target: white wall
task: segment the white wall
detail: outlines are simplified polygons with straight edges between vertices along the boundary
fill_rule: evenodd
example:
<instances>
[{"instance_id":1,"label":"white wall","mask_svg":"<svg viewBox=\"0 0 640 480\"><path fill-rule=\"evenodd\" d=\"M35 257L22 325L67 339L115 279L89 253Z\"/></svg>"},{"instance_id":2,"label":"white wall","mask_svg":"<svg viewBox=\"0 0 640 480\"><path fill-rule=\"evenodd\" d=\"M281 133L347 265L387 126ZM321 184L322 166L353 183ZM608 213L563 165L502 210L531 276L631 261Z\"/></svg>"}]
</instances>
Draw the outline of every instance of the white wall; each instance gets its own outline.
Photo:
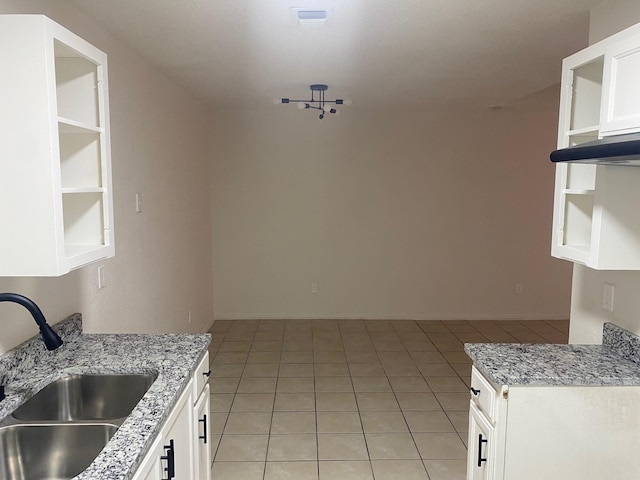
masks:
<instances>
[{"instance_id":1,"label":"white wall","mask_svg":"<svg viewBox=\"0 0 640 480\"><path fill-rule=\"evenodd\" d=\"M571 309L570 335L569 339L571 343L600 343L602 339L602 326L604 322L611 321L635 333L640 334L640 272L628 272L596 271L576 264L574 268ZM591 11L590 32L590 43L594 43L636 23L640 22L640 3L636 0L608 0ZM615 285L614 312L610 313L601 308L602 291L604 281Z\"/></svg>"},{"instance_id":2,"label":"white wall","mask_svg":"<svg viewBox=\"0 0 640 480\"><path fill-rule=\"evenodd\" d=\"M205 330L212 320L211 225L208 110L147 65L128 48L64 2L25 0L3 0L0 4L0 13L43 13L108 53L109 64L112 158L115 217L116 257L105 262L107 286L99 291L96 286L96 264L58 278L0 278L0 291L12 291L27 295L39 304L51 324L76 311L83 312L86 332L193 332ZM2 302L0 306L0 352L5 351L36 333L35 324L22 307ZM143 213L135 214L135 192L143 194ZM193 322L188 324L188 313L191 309Z\"/></svg>"},{"instance_id":3,"label":"white wall","mask_svg":"<svg viewBox=\"0 0 640 480\"><path fill-rule=\"evenodd\" d=\"M368 111L357 105L343 108L342 115L319 121L312 112L302 112L293 106L276 105L270 110L219 112L214 130L216 150L213 170L215 319L250 318L414 318L418 319L487 318L568 318L571 264L550 257L550 244L554 170L547 156L556 143L558 90L552 89L505 110L450 113ZM513 293L516 282L524 283L524 295ZM318 283L318 294L310 294L311 283Z\"/></svg>"}]
</instances>

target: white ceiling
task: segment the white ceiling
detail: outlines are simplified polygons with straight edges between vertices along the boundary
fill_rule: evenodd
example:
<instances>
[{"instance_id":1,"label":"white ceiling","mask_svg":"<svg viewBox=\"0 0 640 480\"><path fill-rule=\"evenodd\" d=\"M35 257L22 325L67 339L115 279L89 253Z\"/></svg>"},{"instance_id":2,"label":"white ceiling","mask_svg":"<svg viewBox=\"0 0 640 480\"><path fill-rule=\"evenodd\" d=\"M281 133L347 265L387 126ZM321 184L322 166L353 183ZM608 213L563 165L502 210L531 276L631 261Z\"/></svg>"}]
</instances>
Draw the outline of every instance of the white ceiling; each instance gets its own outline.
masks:
<instances>
[{"instance_id":1,"label":"white ceiling","mask_svg":"<svg viewBox=\"0 0 640 480\"><path fill-rule=\"evenodd\" d=\"M561 59L587 45L589 10L602 0L81 0L69 0L73 5L113 33L169 77L215 107L271 106L275 97L308 98L310 83L328 83L328 98L351 98L354 107L437 109L472 109L506 105L559 82ZM331 13L324 27L300 27L291 11L292 7L325 8Z\"/></svg>"}]
</instances>

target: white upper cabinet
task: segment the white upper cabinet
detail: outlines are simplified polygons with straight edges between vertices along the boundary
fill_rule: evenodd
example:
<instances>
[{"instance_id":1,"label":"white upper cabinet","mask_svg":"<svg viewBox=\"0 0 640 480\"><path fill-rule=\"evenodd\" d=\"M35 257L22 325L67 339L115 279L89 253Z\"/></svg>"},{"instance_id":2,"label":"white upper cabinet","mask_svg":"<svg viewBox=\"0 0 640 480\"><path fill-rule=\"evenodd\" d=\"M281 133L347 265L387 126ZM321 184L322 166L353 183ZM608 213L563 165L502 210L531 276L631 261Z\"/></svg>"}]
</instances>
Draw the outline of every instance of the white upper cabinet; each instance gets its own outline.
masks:
<instances>
[{"instance_id":1,"label":"white upper cabinet","mask_svg":"<svg viewBox=\"0 0 640 480\"><path fill-rule=\"evenodd\" d=\"M640 216L637 211L640 200L640 168L572 163L557 163L556 168L552 246L552 256L580 263L595 269L608 270L640 270ZM558 140L558 148L564 148L611 135L640 131L640 24L620 34L593 45L565 59L563 65Z\"/></svg>"},{"instance_id":2,"label":"white upper cabinet","mask_svg":"<svg viewBox=\"0 0 640 480\"><path fill-rule=\"evenodd\" d=\"M640 35L618 42L607 48L605 59L601 126L600 130L602 135L611 135L636 132L640 131L640 95L639 91L640 79Z\"/></svg>"},{"instance_id":3,"label":"white upper cabinet","mask_svg":"<svg viewBox=\"0 0 640 480\"><path fill-rule=\"evenodd\" d=\"M41 15L0 15L0 95L1 99L0 122L0 276L58 276L94 261L114 256L114 244L106 55L73 33Z\"/></svg>"}]
</instances>

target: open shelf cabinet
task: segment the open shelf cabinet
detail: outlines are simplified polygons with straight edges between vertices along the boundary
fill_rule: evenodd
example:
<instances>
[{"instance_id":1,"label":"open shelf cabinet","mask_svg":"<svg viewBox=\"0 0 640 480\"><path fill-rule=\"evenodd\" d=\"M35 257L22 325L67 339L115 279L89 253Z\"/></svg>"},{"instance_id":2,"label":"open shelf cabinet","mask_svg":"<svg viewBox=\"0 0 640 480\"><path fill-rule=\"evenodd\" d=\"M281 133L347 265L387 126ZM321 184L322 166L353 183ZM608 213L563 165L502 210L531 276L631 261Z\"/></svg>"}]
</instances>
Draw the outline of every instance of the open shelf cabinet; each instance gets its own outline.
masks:
<instances>
[{"instance_id":1,"label":"open shelf cabinet","mask_svg":"<svg viewBox=\"0 0 640 480\"><path fill-rule=\"evenodd\" d=\"M0 60L6 73L0 76L0 90L6 95L0 114L0 160L3 173L0 177L0 221L4 227L0 238L0 276L58 276L97 260L114 256L114 246L106 55L76 35L42 15L0 15Z\"/></svg>"},{"instance_id":2,"label":"open shelf cabinet","mask_svg":"<svg viewBox=\"0 0 640 480\"><path fill-rule=\"evenodd\" d=\"M571 163L557 163L556 170L553 228L552 237L552 256L583 264L595 269L610 270L640 270L640 219L634 206L640 204L640 168ZM608 77L612 41L606 40L564 59L563 65L558 140L558 149L576 145L602 138L603 113L611 83Z\"/></svg>"}]
</instances>

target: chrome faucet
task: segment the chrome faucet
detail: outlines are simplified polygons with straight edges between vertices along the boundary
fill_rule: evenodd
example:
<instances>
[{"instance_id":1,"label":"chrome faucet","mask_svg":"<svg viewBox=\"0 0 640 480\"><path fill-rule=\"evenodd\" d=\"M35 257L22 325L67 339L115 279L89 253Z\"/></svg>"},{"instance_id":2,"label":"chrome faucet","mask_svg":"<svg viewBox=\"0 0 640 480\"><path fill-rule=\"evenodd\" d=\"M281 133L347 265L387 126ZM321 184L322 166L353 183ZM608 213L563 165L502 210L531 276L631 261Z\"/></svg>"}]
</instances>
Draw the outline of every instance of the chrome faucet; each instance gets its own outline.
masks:
<instances>
[{"instance_id":1,"label":"chrome faucet","mask_svg":"<svg viewBox=\"0 0 640 480\"><path fill-rule=\"evenodd\" d=\"M48 350L53 350L59 348L63 343L62 339L59 337L47 323L43 314L39 307L30 299L22 295L14 293L0 293L0 302L13 302L24 306L31 314L35 321L38 325L45 345ZM0 401L5 398L4 386L0 386Z\"/></svg>"}]
</instances>

